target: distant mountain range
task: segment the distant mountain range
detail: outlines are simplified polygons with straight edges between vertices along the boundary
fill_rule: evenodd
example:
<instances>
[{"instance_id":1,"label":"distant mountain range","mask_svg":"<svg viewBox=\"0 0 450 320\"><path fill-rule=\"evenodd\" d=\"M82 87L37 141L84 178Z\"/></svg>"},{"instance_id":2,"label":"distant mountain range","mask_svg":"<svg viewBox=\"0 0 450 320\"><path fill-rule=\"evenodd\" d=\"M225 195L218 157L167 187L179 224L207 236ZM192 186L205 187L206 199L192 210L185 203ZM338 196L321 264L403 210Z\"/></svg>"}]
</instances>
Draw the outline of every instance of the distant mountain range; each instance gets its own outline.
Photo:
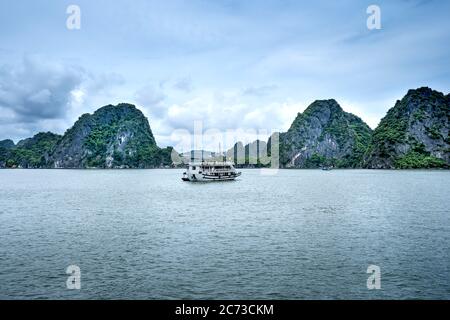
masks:
<instances>
[{"instance_id":1,"label":"distant mountain range","mask_svg":"<svg viewBox=\"0 0 450 320\"><path fill-rule=\"evenodd\" d=\"M378 169L433 168L450 168L450 139L449 134L450 112L450 96L424 87L409 92L390 109L374 131L358 117L350 113L345 112L335 100L319 100L312 103L303 113L299 113L288 131L279 135L280 166L284 168L318 168L324 166L333 166L339 168L374 168ZM103 106L92 114L82 115L74 125L62 136L52 133L39 133L33 137L20 141L16 146L12 140L0 140L0 168L151 168L172 166L171 155L173 148L161 148L157 146L147 118L134 106L129 104ZM231 149L226 152L227 158L231 158L242 167L263 167L269 165L271 145L271 139L267 141L256 141L245 146L239 142ZM199 152L211 159L218 155L211 152ZM180 155L185 158L190 157L191 152Z\"/></svg>"}]
</instances>

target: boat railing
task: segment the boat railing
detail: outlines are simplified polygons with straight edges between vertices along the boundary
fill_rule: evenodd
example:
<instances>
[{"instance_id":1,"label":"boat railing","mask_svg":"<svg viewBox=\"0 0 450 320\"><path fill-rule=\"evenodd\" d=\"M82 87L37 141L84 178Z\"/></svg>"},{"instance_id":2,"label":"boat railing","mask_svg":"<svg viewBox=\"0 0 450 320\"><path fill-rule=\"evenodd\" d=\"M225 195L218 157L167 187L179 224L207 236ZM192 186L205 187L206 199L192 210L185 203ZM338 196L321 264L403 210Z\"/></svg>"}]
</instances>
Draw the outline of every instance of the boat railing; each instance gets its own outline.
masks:
<instances>
[{"instance_id":1,"label":"boat railing","mask_svg":"<svg viewBox=\"0 0 450 320\"><path fill-rule=\"evenodd\" d=\"M230 168L231 169L202 169L203 172L226 172L224 173L228 172L232 172L234 171Z\"/></svg>"}]
</instances>

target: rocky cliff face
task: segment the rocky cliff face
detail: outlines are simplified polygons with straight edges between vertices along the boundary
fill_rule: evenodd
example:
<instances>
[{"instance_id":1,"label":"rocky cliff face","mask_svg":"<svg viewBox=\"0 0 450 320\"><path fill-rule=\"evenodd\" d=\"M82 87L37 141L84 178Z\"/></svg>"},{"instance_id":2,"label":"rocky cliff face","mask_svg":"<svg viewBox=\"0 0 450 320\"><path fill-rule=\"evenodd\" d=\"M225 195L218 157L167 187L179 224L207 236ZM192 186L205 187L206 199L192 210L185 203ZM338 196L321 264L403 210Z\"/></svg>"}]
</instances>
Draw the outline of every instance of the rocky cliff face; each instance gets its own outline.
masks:
<instances>
[{"instance_id":1,"label":"rocky cliff face","mask_svg":"<svg viewBox=\"0 0 450 320\"><path fill-rule=\"evenodd\" d=\"M0 141L0 168L2 168L6 167L6 163L9 157L10 153L10 149L14 148L15 146L14 142L12 140L8 139Z\"/></svg>"},{"instance_id":2,"label":"rocky cliff face","mask_svg":"<svg viewBox=\"0 0 450 320\"><path fill-rule=\"evenodd\" d=\"M49 132L45 133L37 133L34 137L22 140L16 145L11 141L3 144L3 147L0 146L0 167L36 168L45 168L51 166L50 156L53 151L56 144L62 136Z\"/></svg>"},{"instance_id":3,"label":"rocky cliff face","mask_svg":"<svg viewBox=\"0 0 450 320\"><path fill-rule=\"evenodd\" d=\"M148 121L142 113L135 106L128 104L120 104L116 106L110 105L101 108L92 114L82 115L76 123L62 136L48 132L38 134L31 138L23 140L16 145L10 140L0 141L0 168L129 168L151 168L172 165L171 156L172 148L161 149L157 146Z\"/></svg>"},{"instance_id":4,"label":"rocky cliff face","mask_svg":"<svg viewBox=\"0 0 450 320\"><path fill-rule=\"evenodd\" d=\"M280 162L284 167L301 168L316 168L325 165L333 165L337 167L350 168L359 167L363 156L367 150L371 137L371 128L359 118L352 114L344 112L338 103L334 100L320 100L313 103L301 114L299 114L287 132L280 134Z\"/></svg>"},{"instance_id":5,"label":"rocky cliff face","mask_svg":"<svg viewBox=\"0 0 450 320\"><path fill-rule=\"evenodd\" d=\"M373 134L373 141L364 160L364 167L369 168L389 169L394 168L415 168L448 167L450 163L450 140L449 135L450 113L450 98L441 93L425 87L414 90L410 90L404 98L396 103L394 107L390 109Z\"/></svg>"},{"instance_id":6,"label":"rocky cliff face","mask_svg":"<svg viewBox=\"0 0 450 320\"><path fill-rule=\"evenodd\" d=\"M82 115L72 128L68 130L56 146L51 158L55 168L86 168L90 167L103 168L150 168L171 164L170 155L171 149L161 149L157 146L148 121L142 113L134 105L126 104L120 104L116 106L110 105L98 109L95 113Z\"/></svg>"}]
</instances>

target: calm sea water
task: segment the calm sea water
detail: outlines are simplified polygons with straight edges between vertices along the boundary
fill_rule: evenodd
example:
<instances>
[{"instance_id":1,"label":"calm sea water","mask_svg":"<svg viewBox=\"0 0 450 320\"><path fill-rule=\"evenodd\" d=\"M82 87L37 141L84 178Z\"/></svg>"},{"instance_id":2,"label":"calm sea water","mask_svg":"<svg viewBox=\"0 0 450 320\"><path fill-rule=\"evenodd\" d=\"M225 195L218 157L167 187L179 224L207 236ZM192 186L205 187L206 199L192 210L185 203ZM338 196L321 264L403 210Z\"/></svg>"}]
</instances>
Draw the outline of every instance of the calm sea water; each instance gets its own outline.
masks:
<instances>
[{"instance_id":1,"label":"calm sea water","mask_svg":"<svg viewBox=\"0 0 450 320\"><path fill-rule=\"evenodd\" d=\"M180 179L183 170L125 170L121 171L71 170L0 170L0 299L7 299L248 299L372 299L389 298L450 299L450 171L281 170L276 176L262 176L259 170L245 170L239 181L207 184L183 183ZM66 267L75 264L81 268L81 290L67 290L66 285ZM381 268L381 290L367 290L367 267L373 263Z\"/></svg>"}]
</instances>

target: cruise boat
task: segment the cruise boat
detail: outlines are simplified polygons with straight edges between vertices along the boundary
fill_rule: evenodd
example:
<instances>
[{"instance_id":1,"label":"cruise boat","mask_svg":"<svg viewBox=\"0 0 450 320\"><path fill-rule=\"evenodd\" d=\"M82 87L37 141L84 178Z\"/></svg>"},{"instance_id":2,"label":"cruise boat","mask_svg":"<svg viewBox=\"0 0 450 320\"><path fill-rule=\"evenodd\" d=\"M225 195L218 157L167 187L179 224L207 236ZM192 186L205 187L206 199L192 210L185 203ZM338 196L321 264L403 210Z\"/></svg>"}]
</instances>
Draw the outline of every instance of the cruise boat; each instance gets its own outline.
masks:
<instances>
[{"instance_id":1,"label":"cruise boat","mask_svg":"<svg viewBox=\"0 0 450 320\"><path fill-rule=\"evenodd\" d=\"M242 172L237 172L232 162L206 161L200 162L191 162L188 166L187 171L183 173L182 181L198 182L221 181L228 181L233 180L240 176Z\"/></svg>"}]
</instances>

